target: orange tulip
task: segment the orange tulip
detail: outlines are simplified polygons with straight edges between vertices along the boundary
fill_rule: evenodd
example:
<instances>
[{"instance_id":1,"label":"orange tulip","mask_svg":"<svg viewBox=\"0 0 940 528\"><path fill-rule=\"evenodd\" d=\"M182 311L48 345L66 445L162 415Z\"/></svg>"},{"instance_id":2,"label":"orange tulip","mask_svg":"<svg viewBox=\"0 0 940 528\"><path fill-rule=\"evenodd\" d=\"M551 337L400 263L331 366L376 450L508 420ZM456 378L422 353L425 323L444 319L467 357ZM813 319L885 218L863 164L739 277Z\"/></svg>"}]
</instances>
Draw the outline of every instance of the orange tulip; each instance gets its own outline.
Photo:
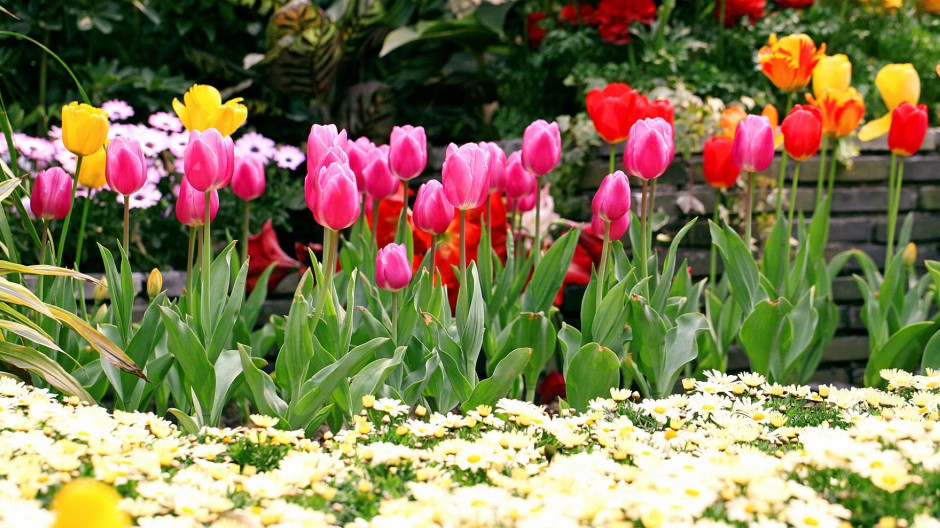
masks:
<instances>
[{"instance_id":1,"label":"orange tulip","mask_svg":"<svg viewBox=\"0 0 940 528\"><path fill-rule=\"evenodd\" d=\"M825 54L825 43L817 49L814 42L808 35L802 34L788 35L778 40L776 34L772 34L769 39L769 44L761 48L758 55L758 59L763 72L775 86L787 92L793 92L806 88L812 78L813 71L818 62Z\"/></svg>"},{"instance_id":2,"label":"orange tulip","mask_svg":"<svg viewBox=\"0 0 940 528\"><path fill-rule=\"evenodd\" d=\"M733 139L735 134L736 129L739 122L746 118L747 114L745 110L739 106L727 106L722 112L720 118L720 126L722 130L722 136Z\"/></svg>"},{"instance_id":3,"label":"orange tulip","mask_svg":"<svg viewBox=\"0 0 940 528\"><path fill-rule=\"evenodd\" d=\"M761 115L767 117L769 120L774 133L774 145L776 149L784 142L784 135L779 130L780 119L779 118L779 114L775 106L767 103L762 110Z\"/></svg>"},{"instance_id":4,"label":"orange tulip","mask_svg":"<svg viewBox=\"0 0 940 528\"><path fill-rule=\"evenodd\" d=\"M865 112L864 98L852 87L845 91L828 88L816 99L811 94L807 94L807 101L821 110L823 125L823 132L826 136L836 139L848 136L857 128L863 117Z\"/></svg>"}]
</instances>

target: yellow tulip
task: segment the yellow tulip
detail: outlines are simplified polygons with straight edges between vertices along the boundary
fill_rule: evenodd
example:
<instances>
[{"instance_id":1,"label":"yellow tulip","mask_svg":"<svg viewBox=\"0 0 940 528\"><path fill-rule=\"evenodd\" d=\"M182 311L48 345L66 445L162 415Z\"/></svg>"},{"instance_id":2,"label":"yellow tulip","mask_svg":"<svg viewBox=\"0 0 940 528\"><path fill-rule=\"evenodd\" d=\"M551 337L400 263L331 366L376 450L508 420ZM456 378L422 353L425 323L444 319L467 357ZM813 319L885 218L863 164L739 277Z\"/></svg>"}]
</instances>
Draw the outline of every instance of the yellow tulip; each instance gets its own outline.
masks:
<instances>
[{"instance_id":1,"label":"yellow tulip","mask_svg":"<svg viewBox=\"0 0 940 528\"><path fill-rule=\"evenodd\" d=\"M106 145L90 155L84 157L80 169L78 176L78 183L86 188L95 189L103 187L106 183L105 169L106 165Z\"/></svg>"},{"instance_id":2,"label":"yellow tulip","mask_svg":"<svg viewBox=\"0 0 940 528\"><path fill-rule=\"evenodd\" d=\"M762 71L775 86L787 92L792 92L804 89L809 84L814 69L819 61L825 54L826 45L822 44L818 49L812 39L807 34L798 34L788 35L778 40L776 34L771 34L768 44L759 49L758 59Z\"/></svg>"},{"instance_id":3,"label":"yellow tulip","mask_svg":"<svg viewBox=\"0 0 940 528\"><path fill-rule=\"evenodd\" d=\"M61 117L62 121L62 140L66 149L78 156L88 156L101 149L107 137L109 126L108 116L105 111L87 104L74 101L62 107Z\"/></svg>"},{"instance_id":4,"label":"yellow tulip","mask_svg":"<svg viewBox=\"0 0 940 528\"><path fill-rule=\"evenodd\" d=\"M885 134L889 131L891 122L891 112L904 101L916 106L919 101L921 87L919 76L912 64L890 64L882 68L876 76L875 83L888 110L887 114L875 120L866 123L859 132L859 140L864 141L869 141Z\"/></svg>"},{"instance_id":5,"label":"yellow tulip","mask_svg":"<svg viewBox=\"0 0 940 528\"><path fill-rule=\"evenodd\" d=\"M215 128L225 136L229 136L247 120L247 109L241 102L243 98L236 98L222 103L220 92L212 86L195 84L184 95L184 99L182 103L175 97L172 103L174 109L186 129L204 131L210 128Z\"/></svg>"},{"instance_id":6,"label":"yellow tulip","mask_svg":"<svg viewBox=\"0 0 940 528\"><path fill-rule=\"evenodd\" d=\"M852 65L847 56L843 54L836 54L838 55L826 56L821 59L813 71L813 91L816 98L819 98L826 89L834 89L838 91L844 91L848 89L851 83L852 69Z\"/></svg>"},{"instance_id":7,"label":"yellow tulip","mask_svg":"<svg viewBox=\"0 0 940 528\"><path fill-rule=\"evenodd\" d=\"M51 510L57 515L52 528L123 528L131 525L129 516L119 508L121 496L118 492L108 485L89 478L82 478L71 482L63 486L54 496L51 505Z\"/></svg>"},{"instance_id":8,"label":"yellow tulip","mask_svg":"<svg viewBox=\"0 0 940 528\"><path fill-rule=\"evenodd\" d=\"M857 127L864 115L865 109L864 100L860 94L853 88L841 91L830 88L824 91L818 98L814 98L811 94L807 94L807 100L813 105L820 109L822 120L823 133L832 138L841 138L850 135Z\"/></svg>"}]
</instances>

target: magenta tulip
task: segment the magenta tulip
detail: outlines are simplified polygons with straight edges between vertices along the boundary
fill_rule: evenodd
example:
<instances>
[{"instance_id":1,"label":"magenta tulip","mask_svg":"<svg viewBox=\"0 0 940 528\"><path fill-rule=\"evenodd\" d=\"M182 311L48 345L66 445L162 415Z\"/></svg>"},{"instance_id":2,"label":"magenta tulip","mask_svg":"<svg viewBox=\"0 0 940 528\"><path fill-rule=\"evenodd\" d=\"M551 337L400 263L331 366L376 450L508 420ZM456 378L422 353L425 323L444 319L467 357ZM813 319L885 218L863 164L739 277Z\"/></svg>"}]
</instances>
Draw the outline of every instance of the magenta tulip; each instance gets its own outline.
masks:
<instances>
[{"instance_id":1,"label":"magenta tulip","mask_svg":"<svg viewBox=\"0 0 940 528\"><path fill-rule=\"evenodd\" d=\"M196 130L190 132L189 142L184 152L184 173L190 184L195 190L203 192L223 188L229 184L233 175L234 167L234 143L230 137L224 137L217 129L211 128L203 132Z\"/></svg>"},{"instance_id":2,"label":"magenta tulip","mask_svg":"<svg viewBox=\"0 0 940 528\"><path fill-rule=\"evenodd\" d=\"M610 232L609 240L613 241L621 239L627 231L630 224L630 215L626 214L616 220L610 221ZM597 215L593 215L589 229L591 233L598 237L603 239L605 235L605 221Z\"/></svg>"},{"instance_id":3,"label":"magenta tulip","mask_svg":"<svg viewBox=\"0 0 940 528\"><path fill-rule=\"evenodd\" d=\"M347 142L346 151L349 161L349 165L356 177L357 187L361 191L366 188L365 176L363 172L366 166L369 162L373 151L376 150L376 146L366 137L361 137L353 142Z\"/></svg>"},{"instance_id":4,"label":"magenta tulip","mask_svg":"<svg viewBox=\"0 0 940 528\"><path fill-rule=\"evenodd\" d=\"M511 153L506 164L505 185L505 191L508 197L518 199L527 195L535 192L537 188L537 180L535 175L525 169L522 163L522 156L520 151Z\"/></svg>"},{"instance_id":5,"label":"magenta tulip","mask_svg":"<svg viewBox=\"0 0 940 528\"><path fill-rule=\"evenodd\" d=\"M232 190L236 196L243 200L248 201L254 200L258 198L264 193L266 186L266 177L264 165L261 159L253 156L247 156L235 159L235 168L232 180Z\"/></svg>"},{"instance_id":6,"label":"magenta tulip","mask_svg":"<svg viewBox=\"0 0 940 528\"><path fill-rule=\"evenodd\" d=\"M427 142L424 128L406 125L401 127L394 127L390 137L388 162L391 172L401 180L410 180L424 172L427 162Z\"/></svg>"},{"instance_id":7,"label":"magenta tulip","mask_svg":"<svg viewBox=\"0 0 940 528\"><path fill-rule=\"evenodd\" d=\"M392 243L379 250L376 257L376 285L383 290L392 291L397 291L402 289L410 283L412 276L412 270L405 245Z\"/></svg>"},{"instance_id":8,"label":"magenta tulip","mask_svg":"<svg viewBox=\"0 0 940 528\"><path fill-rule=\"evenodd\" d=\"M434 235L440 235L447 231L453 219L455 209L446 198L442 184L436 180L431 180L419 186L413 209L413 221L415 226L422 231Z\"/></svg>"},{"instance_id":9,"label":"magenta tulip","mask_svg":"<svg viewBox=\"0 0 940 528\"><path fill-rule=\"evenodd\" d=\"M46 220L61 220L67 216L72 204L73 181L70 175L59 167L52 167L39 173L34 181L30 198L30 209L36 217Z\"/></svg>"},{"instance_id":10,"label":"magenta tulip","mask_svg":"<svg viewBox=\"0 0 940 528\"><path fill-rule=\"evenodd\" d=\"M627 171L633 175L648 180L661 177L674 159L674 147L672 126L665 120L657 117L639 120L632 126L624 151L624 160Z\"/></svg>"},{"instance_id":11,"label":"magenta tulip","mask_svg":"<svg viewBox=\"0 0 940 528\"><path fill-rule=\"evenodd\" d=\"M732 162L739 168L751 172L758 172L766 170L773 160L775 147L774 131L768 118L764 116L748 115L745 119L738 123L732 144Z\"/></svg>"},{"instance_id":12,"label":"magenta tulip","mask_svg":"<svg viewBox=\"0 0 940 528\"><path fill-rule=\"evenodd\" d=\"M337 147L345 153L347 149L347 135L345 130L338 131L335 124L324 125L314 124L311 128L308 138L307 149L307 164L308 174L317 174L320 168L329 165L329 163L324 163L322 159L330 147Z\"/></svg>"},{"instance_id":13,"label":"magenta tulip","mask_svg":"<svg viewBox=\"0 0 940 528\"><path fill-rule=\"evenodd\" d=\"M371 153L368 161L363 170L364 180L365 185L364 189L368 196L375 200L382 200L395 194L399 187L400 183L398 179L392 174L388 164L388 155L382 149L374 148Z\"/></svg>"},{"instance_id":14,"label":"magenta tulip","mask_svg":"<svg viewBox=\"0 0 940 528\"><path fill-rule=\"evenodd\" d=\"M443 164L442 173L442 182L446 199L458 210L466 210L479 207L485 203L489 192L488 153L475 144L465 144L458 148L452 144L448 148L448 154Z\"/></svg>"},{"instance_id":15,"label":"magenta tulip","mask_svg":"<svg viewBox=\"0 0 940 528\"><path fill-rule=\"evenodd\" d=\"M184 177L179 187L178 195L175 209L176 217L182 224L193 227L204 226L205 214L205 193L197 190L192 187L187 178ZM218 191L212 190L210 197L210 220L214 219L217 214L219 206Z\"/></svg>"},{"instance_id":16,"label":"magenta tulip","mask_svg":"<svg viewBox=\"0 0 940 528\"><path fill-rule=\"evenodd\" d=\"M558 126L555 122L549 123L543 120L537 120L529 125L524 131L522 151L522 162L527 170L539 177L549 173L557 166L561 158L561 138Z\"/></svg>"},{"instance_id":17,"label":"magenta tulip","mask_svg":"<svg viewBox=\"0 0 940 528\"><path fill-rule=\"evenodd\" d=\"M605 177L601 184L592 201L592 213L606 221L615 221L626 215L630 211L631 201L630 186L627 176L622 171L618 171ZM634 137L631 131L630 138Z\"/></svg>"},{"instance_id":18,"label":"magenta tulip","mask_svg":"<svg viewBox=\"0 0 940 528\"><path fill-rule=\"evenodd\" d=\"M359 193L356 187L355 176L347 164L335 162L328 166L322 167L317 175L308 175L305 181L305 196L306 202L313 215L316 222L327 228L337 231L349 227L358 219L360 212L360 200Z\"/></svg>"},{"instance_id":19,"label":"magenta tulip","mask_svg":"<svg viewBox=\"0 0 940 528\"><path fill-rule=\"evenodd\" d=\"M483 142L478 144L490 154L488 167L489 171L490 192L501 192L505 189L506 157L505 153L496 143L490 142Z\"/></svg>"},{"instance_id":20,"label":"magenta tulip","mask_svg":"<svg viewBox=\"0 0 940 528\"><path fill-rule=\"evenodd\" d=\"M532 211L535 207L538 193L534 192L526 195L519 199L515 199L511 197L507 197L507 208L511 211L519 212L520 213Z\"/></svg>"},{"instance_id":21,"label":"magenta tulip","mask_svg":"<svg viewBox=\"0 0 940 528\"><path fill-rule=\"evenodd\" d=\"M110 188L121 195L129 196L140 190L147 181L147 163L140 144L137 140L129 139L122 137L115 137L108 146L106 154L105 177Z\"/></svg>"}]
</instances>

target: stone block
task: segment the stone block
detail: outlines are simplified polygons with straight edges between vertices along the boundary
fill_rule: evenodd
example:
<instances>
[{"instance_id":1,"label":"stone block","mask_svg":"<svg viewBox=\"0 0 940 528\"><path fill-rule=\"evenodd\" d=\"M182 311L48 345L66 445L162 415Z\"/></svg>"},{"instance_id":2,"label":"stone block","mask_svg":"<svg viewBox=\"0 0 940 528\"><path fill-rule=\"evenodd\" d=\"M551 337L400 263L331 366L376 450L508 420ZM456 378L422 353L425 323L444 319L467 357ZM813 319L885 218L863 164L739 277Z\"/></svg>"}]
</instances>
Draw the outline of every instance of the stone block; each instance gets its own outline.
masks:
<instances>
[{"instance_id":1,"label":"stone block","mask_svg":"<svg viewBox=\"0 0 940 528\"><path fill-rule=\"evenodd\" d=\"M918 208L924 210L929 210L931 211L940 210L940 186L923 186L918 189Z\"/></svg>"},{"instance_id":2,"label":"stone block","mask_svg":"<svg viewBox=\"0 0 940 528\"><path fill-rule=\"evenodd\" d=\"M940 240L940 215L936 214L918 213L914 213L911 235L911 239L916 243L926 242ZM874 241L881 243L886 243L887 239L887 218L878 218L875 224L874 233ZM898 231L900 231L904 218L898 218Z\"/></svg>"}]
</instances>

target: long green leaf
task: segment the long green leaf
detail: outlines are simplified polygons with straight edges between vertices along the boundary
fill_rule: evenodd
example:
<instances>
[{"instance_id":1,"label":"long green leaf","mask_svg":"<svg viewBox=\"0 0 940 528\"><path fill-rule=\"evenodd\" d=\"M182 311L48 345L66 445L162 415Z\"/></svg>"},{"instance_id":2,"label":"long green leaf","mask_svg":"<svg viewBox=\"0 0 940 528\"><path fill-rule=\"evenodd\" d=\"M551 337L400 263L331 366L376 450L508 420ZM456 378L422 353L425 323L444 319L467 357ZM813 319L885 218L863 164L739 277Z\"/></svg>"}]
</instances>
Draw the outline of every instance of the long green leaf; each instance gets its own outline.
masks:
<instances>
[{"instance_id":1,"label":"long green leaf","mask_svg":"<svg viewBox=\"0 0 940 528\"><path fill-rule=\"evenodd\" d=\"M3 341L0 341L0 360L36 374L42 378L51 385L66 394L76 396L89 403L95 403L95 399L84 389L78 381L62 368L59 364L37 350Z\"/></svg>"},{"instance_id":2,"label":"long green leaf","mask_svg":"<svg viewBox=\"0 0 940 528\"><path fill-rule=\"evenodd\" d=\"M514 383L519 377L529 362L532 352L532 348L518 348L507 355L496 367L492 376L482 381L475 387L467 400L460 408L465 412L474 409L480 405L493 405L508 393Z\"/></svg>"}]
</instances>

